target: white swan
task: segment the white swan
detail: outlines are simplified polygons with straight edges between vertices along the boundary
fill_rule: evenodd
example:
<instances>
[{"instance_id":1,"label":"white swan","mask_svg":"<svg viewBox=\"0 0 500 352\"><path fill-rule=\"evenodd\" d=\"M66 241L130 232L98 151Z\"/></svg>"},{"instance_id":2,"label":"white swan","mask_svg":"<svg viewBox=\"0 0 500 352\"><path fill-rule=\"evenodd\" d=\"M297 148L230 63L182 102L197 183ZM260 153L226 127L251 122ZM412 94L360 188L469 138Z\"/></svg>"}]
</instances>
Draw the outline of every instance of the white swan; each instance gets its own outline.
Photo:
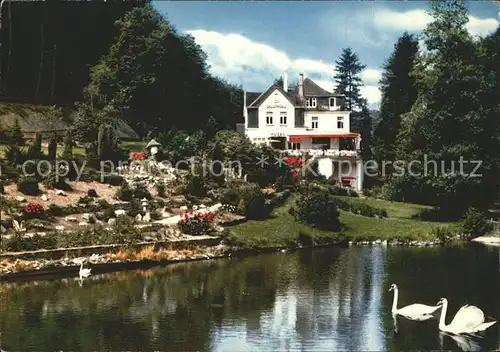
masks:
<instances>
[{"instance_id":1,"label":"white swan","mask_svg":"<svg viewBox=\"0 0 500 352\"><path fill-rule=\"evenodd\" d=\"M80 279L86 278L91 275L91 270L93 269L83 268L83 261L82 261L80 266L79 275Z\"/></svg>"},{"instance_id":2,"label":"white swan","mask_svg":"<svg viewBox=\"0 0 500 352\"><path fill-rule=\"evenodd\" d=\"M437 304L442 306L441 316L439 322L439 330L454 334L471 334L485 330L496 323L495 321L485 323L485 318L482 310L475 306L465 305L461 307L450 324L446 325L445 320L448 304L447 298L441 298Z\"/></svg>"},{"instance_id":3,"label":"white swan","mask_svg":"<svg viewBox=\"0 0 500 352\"><path fill-rule=\"evenodd\" d=\"M434 313L442 307L438 306L432 306L421 304L414 304L401 308L397 309L398 295L398 288L396 284L392 284L389 291L394 291L394 295L391 313L394 315L400 315L408 319L421 321L431 319Z\"/></svg>"}]
</instances>

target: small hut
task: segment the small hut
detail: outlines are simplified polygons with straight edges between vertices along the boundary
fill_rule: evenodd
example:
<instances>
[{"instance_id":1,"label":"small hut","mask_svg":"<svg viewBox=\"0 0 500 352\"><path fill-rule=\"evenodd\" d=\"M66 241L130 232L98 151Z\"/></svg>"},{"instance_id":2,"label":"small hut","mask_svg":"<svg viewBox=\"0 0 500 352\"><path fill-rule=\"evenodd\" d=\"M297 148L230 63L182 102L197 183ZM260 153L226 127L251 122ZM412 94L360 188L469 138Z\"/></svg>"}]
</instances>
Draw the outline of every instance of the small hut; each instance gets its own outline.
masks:
<instances>
[{"instance_id":1,"label":"small hut","mask_svg":"<svg viewBox=\"0 0 500 352\"><path fill-rule=\"evenodd\" d=\"M161 144L154 139L153 139L147 144L146 149L152 157L158 154L161 147L162 147Z\"/></svg>"}]
</instances>

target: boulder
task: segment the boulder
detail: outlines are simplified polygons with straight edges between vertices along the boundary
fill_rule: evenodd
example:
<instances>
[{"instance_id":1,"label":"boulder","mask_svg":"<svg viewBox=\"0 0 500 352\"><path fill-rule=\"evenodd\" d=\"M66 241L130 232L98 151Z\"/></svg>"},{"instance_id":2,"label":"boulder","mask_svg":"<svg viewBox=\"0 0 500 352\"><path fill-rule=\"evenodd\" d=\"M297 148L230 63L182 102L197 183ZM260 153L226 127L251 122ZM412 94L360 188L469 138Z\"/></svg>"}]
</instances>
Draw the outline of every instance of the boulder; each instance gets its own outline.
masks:
<instances>
[{"instance_id":1,"label":"boulder","mask_svg":"<svg viewBox=\"0 0 500 352\"><path fill-rule=\"evenodd\" d=\"M77 218L74 216L66 216L65 219L66 221L71 222L77 222Z\"/></svg>"},{"instance_id":2,"label":"boulder","mask_svg":"<svg viewBox=\"0 0 500 352\"><path fill-rule=\"evenodd\" d=\"M49 199L47 195L45 194L43 194L40 198L44 201L48 201Z\"/></svg>"},{"instance_id":3,"label":"boulder","mask_svg":"<svg viewBox=\"0 0 500 352\"><path fill-rule=\"evenodd\" d=\"M112 218L108 219L108 225L112 225L116 224L116 218Z\"/></svg>"},{"instance_id":4,"label":"boulder","mask_svg":"<svg viewBox=\"0 0 500 352\"><path fill-rule=\"evenodd\" d=\"M58 226L57 227L56 225L55 230L60 231L64 231L65 229L65 227L60 225Z\"/></svg>"},{"instance_id":5,"label":"boulder","mask_svg":"<svg viewBox=\"0 0 500 352\"><path fill-rule=\"evenodd\" d=\"M119 210L115 210L115 216L117 216L126 215L126 211L122 209L117 209Z\"/></svg>"},{"instance_id":6,"label":"boulder","mask_svg":"<svg viewBox=\"0 0 500 352\"><path fill-rule=\"evenodd\" d=\"M62 196L66 196L66 193L62 190L56 190L56 195Z\"/></svg>"},{"instance_id":7,"label":"boulder","mask_svg":"<svg viewBox=\"0 0 500 352\"><path fill-rule=\"evenodd\" d=\"M84 221L81 222L80 221L78 225L81 226L86 226L90 224Z\"/></svg>"},{"instance_id":8,"label":"boulder","mask_svg":"<svg viewBox=\"0 0 500 352\"><path fill-rule=\"evenodd\" d=\"M21 196L16 196L15 200L19 202L26 202L26 198Z\"/></svg>"}]
</instances>

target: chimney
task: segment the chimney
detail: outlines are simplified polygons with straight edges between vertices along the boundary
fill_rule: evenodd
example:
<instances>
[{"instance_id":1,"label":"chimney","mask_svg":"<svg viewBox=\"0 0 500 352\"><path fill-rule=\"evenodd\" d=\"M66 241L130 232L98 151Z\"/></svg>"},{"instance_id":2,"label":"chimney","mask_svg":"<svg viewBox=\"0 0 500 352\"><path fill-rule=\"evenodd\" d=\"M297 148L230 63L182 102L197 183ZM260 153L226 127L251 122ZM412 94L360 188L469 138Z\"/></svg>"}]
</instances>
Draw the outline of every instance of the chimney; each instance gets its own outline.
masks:
<instances>
[{"instance_id":1,"label":"chimney","mask_svg":"<svg viewBox=\"0 0 500 352\"><path fill-rule=\"evenodd\" d=\"M283 90L286 92L288 92L288 82L287 75L286 71L284 72L283 73Z\"/></svg>"},{"instance_id":2,"label":"chimney","mask_svg":"<svg viewBox=\"0 0 500 352\"><path fill-rule=\"evenodd\" d=\"M304 77L304 73L300 73L299 76L299 86L298 84L299 92L299 96L303 98L304 97L303 84Z\"/></svg>"}]
</instances>

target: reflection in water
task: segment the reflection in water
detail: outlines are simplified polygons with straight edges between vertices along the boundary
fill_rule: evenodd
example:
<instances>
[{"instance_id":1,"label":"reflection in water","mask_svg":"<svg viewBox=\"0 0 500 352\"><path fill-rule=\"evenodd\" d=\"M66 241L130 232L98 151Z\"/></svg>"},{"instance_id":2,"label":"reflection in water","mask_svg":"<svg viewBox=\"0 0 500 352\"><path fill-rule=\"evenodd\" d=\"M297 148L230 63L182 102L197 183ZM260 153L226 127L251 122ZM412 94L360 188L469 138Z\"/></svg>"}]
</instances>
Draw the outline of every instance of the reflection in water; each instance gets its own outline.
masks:
<instances>
[{"instance_id":1,"label":"reflection in water","mask_svg":"<svg viewBox=\"0 0 500 352\"><path fill-rule=\"evenodd\" d=\"M487 315L500 317L500 305L497 298L500 293L497 252L488 252L482 248L450 249L365 247L345 249L331 248L272 254L253 257L180 264L146 271L136 271L94 276L80 282L72 278L45 282L0 284L0 330L4 349L40 351L67 350L171 350L194 351L299 350L310 351L439 349L454 344L461 348L483 347L490 350L496 348L500 336L499 329L487 332L483 341L468 341L438 334L437 320L418 322L393 319L390 307L392 297L387 291L391 283L397 283L406 294L400 298L403 305L416 301L434 301L443 296L453 297L453 302L476 304L482 307ZM396 335L392 334L395 328L400 332Z\"/></svg>"},{"instance_id":2,"label":"reflection in water","mask_svg":"<svg viewBox=\"0 0 500 352\"><path fill-rule=\"evenodd\" d=\"M479 342L474 340L474 338L468 336L462 335L456 335L450 334L440 331L439 334L440 342L441 346L441 350L447 350L445 346L445 339L449 339L454 341L459 348L463 351L481 351L481 346Z\"/></svg>"}]
</instances>

